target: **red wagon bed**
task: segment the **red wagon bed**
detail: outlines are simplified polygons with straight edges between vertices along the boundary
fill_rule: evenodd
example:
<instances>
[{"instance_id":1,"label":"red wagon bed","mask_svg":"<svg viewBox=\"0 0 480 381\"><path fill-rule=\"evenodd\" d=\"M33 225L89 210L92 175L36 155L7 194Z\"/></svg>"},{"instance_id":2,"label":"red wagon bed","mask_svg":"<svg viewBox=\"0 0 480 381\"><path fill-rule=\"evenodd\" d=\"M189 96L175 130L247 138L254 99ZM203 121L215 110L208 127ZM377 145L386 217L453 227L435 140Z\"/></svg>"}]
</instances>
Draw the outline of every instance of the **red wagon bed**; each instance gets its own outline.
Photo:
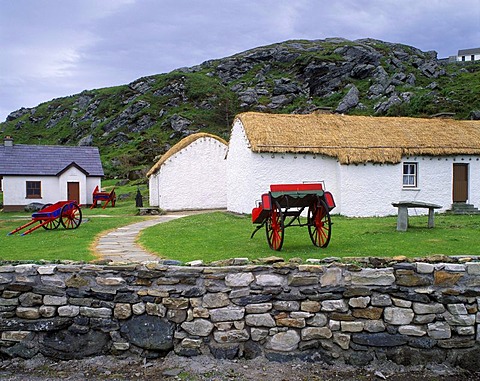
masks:
<instances>
[{"instance_id":1,"label":"red wagon bed","mask_svg":"<svg viewBox=\"0 0 480 381\"><path fill-rule=\"evenodd\" d=\"M104 202L102 209L105 209L109 202L113 206L111 207L115 207L116 200L116 196L115 189L114 187L110 192L104 192L100 191L98 186L97 185L92 194L93 198L93 203L90 208L91 209L95 208L96 207L98 202Z\"/></svg>"}]
</instances>

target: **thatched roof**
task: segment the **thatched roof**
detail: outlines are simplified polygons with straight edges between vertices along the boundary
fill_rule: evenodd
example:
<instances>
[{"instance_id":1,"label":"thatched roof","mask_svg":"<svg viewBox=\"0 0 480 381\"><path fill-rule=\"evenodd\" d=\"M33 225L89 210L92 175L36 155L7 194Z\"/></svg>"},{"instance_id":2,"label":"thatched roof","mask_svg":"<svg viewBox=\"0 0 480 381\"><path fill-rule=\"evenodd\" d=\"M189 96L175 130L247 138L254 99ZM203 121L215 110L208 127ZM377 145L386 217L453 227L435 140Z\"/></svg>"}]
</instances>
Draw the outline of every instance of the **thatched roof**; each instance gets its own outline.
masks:
<instances>
[{"instance_id":1,"label":"thatched roof","mask_svg":"<svg viewBox=\"0 0 480 381\"><path fill-rule=\"evenodd\" d=\"M343 164L371 162L378 163L400 163L402 156L430 155L435 156L469 154L480 155L480 121L461 121L446 119L352 116L329 114L290 115L247 112L236 116L242 123L253 152L284 153L309 153L325 155L337 158Z\"/></svg>"},{"instance_id":2,"label":"thatched roof","mask_svg":"<svg viewBox=\"0 0 480 381\"><path fill-rule=\"evenodd\" d=\"M226 145L229 145L225 140L215 135L207 133L196 133L186 137L177 143L169 149L147 173L147 177L149 177L159 169L163 163L178 152L185 148L192 143L197 140L203 138L211 138L216 140Z\"/></svg>"}]
</instances>

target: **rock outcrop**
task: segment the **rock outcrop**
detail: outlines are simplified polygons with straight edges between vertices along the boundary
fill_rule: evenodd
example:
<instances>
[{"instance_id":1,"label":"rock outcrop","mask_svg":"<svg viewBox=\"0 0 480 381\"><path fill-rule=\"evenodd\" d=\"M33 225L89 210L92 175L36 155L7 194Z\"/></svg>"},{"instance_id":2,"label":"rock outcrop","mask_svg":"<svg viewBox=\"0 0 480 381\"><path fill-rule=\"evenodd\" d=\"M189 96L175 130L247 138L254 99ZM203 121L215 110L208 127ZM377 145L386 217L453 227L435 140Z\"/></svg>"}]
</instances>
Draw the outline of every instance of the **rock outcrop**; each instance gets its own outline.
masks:
<instances>
[{"instance_id":1,"label":"rock outcrop","mask_svg":"<svg viewBox=\"0 0 480 381\"><path fill-rule=\"evenodd\" d=\"M438 60L435 52L424 52L414 47L369 39L351 41L339 38L311 41L289 41L249 50L226 58L207 61L197 66L175 70L170 73L141 78L129 84L113 88L87 91L68 97L56 99L34 108L25 108L12 112L1 126L4 133L15 136L17 143L35 143L41 137L52 140L50 144L83 144L100 146L107 163L107 175L124 176L130 167L150 166L155 158L183 137L199 131L212 132L227 139L234 116L239 112L255 110L264 112L293 113L309 113L319 109L329 108L333 112L378 115L424 116L441 113L455 113L463 118L478 118L478 104L470 106L458 87L448 92L448 87L459 76L474 75L478 67L452 64L448 74L443 63ZM123 166L118 166L108 162L112 157Z\"/></svg>"}]
</instances>

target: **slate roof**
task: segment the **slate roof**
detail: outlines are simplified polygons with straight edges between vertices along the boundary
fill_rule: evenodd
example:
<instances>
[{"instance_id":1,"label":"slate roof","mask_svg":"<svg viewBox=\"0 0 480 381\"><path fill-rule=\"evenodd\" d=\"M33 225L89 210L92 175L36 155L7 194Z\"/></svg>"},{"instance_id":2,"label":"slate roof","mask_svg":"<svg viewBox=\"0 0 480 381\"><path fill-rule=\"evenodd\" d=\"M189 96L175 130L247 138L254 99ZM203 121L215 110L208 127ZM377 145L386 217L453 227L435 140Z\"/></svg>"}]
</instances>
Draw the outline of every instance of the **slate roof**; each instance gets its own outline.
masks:
<instances>
[{"instance_id":1,"label":"slate roof","mask_svg":"<svg viewBox=\"0 0 480 381\"><path fill-rule=\"evenodd\" d=\"M94 147L78 146L60 146L30 145L16 144L10 147L2 145L0 147L0 176L11 175L27 175L50 176L57 176L68 167L73 165L82 170L89 176L104 176L98 148Z\"/></svg>"},{"instance_id":2,"label":"slate roof","mask_svg":"<svg viewBox=\"0 0 480 381\"><path fill-rule=\"evenodd\" d=\"M467 49L459 50L458 52L458 56L466 56L474 54L480 54L480 48L473 48L471 49Z\"/></svg>"}]
</instances>

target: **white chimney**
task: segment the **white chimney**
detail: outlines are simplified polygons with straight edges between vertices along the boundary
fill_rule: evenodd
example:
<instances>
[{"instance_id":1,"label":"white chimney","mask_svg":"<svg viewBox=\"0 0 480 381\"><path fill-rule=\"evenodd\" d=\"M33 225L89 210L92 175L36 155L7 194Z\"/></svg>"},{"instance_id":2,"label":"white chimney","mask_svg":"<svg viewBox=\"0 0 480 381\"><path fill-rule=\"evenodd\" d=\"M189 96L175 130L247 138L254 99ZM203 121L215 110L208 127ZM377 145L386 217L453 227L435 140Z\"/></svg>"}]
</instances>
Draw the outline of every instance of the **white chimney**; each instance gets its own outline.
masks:
<instances>
[{"instance_id":1,"label":"white chimney","mask_svg":"<svg viewBox=\"0 0 480 381\"><path fill-rule=\"evenodd\" d=\"M10 136L6 136L4 139L4 146L7 147L12 147L13 145L13 138Z\"/></svg>"}]
</instances>

